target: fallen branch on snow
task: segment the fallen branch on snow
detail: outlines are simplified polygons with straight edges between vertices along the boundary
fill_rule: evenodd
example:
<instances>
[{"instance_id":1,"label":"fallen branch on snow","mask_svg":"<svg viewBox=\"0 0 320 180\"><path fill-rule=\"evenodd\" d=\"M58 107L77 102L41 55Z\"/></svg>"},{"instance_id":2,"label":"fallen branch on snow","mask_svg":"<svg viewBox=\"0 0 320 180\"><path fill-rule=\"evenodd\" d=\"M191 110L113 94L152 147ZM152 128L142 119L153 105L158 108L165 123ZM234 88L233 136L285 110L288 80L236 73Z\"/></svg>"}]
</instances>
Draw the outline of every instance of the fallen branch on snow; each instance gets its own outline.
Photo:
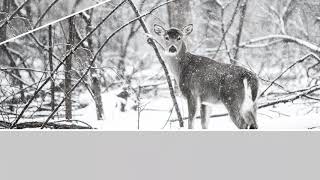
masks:
<instances>
[{"instance_id":1,"label":"fallen branch on snow","mask_svg":"<svg viewBox=\"0 0 320 180\"><path fill-rule=\"evenodd\" d=\"M80 125L72 124L67 124L61 123L61 121L57 122L50 122L46 124L45 128L54 129L94 129L89 125L84 126ZM16 124L15 129L19 129L34 128L39 128L41 127L43 123L41 122L24 122ZM9 129L11 127L11 123L9 122L4 121L0 121L0 130L1 128L5 129Z\"/></svg>"},{"instance_id":2,"label":"fallen branch on snow","mask_svg":"<svg viewBox=\"0 0 320 180\"><path fill-rule=\"evenodd\" d=\"M284 35L268 35L270 36L266 36L253 39L243 43L241 43L239 47L244 48L250 48L257 43L267 41L273 40L273 42L277 42L277 43L282 41L286 42L290 42L295 43L299 45L303 46L315 52L320 53L320 47L314 44L309 42L302 39L297 38L292 36Z\"/></svg>"},{"instance_id":3,"label":"fallen branch on snow","mask_svg":"<svg viewBox=\"0 0 320 180\"><path fill-rule=\"evenodd\" d=\"M292 102L303 97L304 97L308 98L308 94L309 95L317 91L320 91L320 85L317 85L305 90L301 91L300 92L287 97L281 98L278 99L273 101L262 104L258 106L258 109L264 108L275 105L279 104L284 103ZM225 114L221 114L211 115L210 118L221 117L226 116L229 114L227 113L223 113ZM175 119L173 120L171 120L171 122L175 122L179 120ZM184 117L183 120L187 120L188 118L189 117ZM199 116L195 117L198 119L201 117Z\"/></svg>"}]
</instances>

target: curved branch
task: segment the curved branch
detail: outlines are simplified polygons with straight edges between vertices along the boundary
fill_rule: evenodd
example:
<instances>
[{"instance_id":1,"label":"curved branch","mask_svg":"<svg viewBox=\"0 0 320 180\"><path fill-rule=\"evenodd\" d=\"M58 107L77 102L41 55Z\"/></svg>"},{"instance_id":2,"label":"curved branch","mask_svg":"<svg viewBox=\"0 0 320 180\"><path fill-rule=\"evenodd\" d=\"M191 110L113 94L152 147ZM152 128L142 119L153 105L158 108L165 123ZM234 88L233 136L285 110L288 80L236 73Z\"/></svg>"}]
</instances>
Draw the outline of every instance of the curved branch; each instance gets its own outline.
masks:
<instances>
[{"instance_id":1,"label":"curved branch","mask_svg":"<svg viewBox=\"0 0 320 180\"><path fill-rule=\"evenodd\" d=\"M320 85L316 86L314 86L308 89L306 89L300 92L288 97L280 98L280 99L265 103L258 106L258 109L264 108L278 104L292 102L303 97L305 97L317 91L320 91ZM221 114L211 115L210 118L221 117L228 116L229 114L227 113L223 113L225 114ZM175 120L171 120L171 122L175 122L179 120L177 119L173 119ZM183 120L187 120L189 118L185 117L184 116ZM198 119L201 117L199 116L195 117Z\"/></svg>"},{"instance_id":2,"label":"curved branch","mask_svg":"<svg viewBox=\"0 0 320 180\"><path fill-rule=\"evenodd\" d=\"M250 45L265 41L276 40L282 40L282 41L295 43L299 45L303 46L315 52L320 53L320 47L310 42L292 36L286 35L270 35L268 36L261 37L253 39L252 39L246 42L240 44L240 47L243 48L250 48Z\"/></svg>"},{"instance_id":3,"label":"curved branch","mask_svg":"<svg viewBox=\"0 0 320 180\"><path fill-rule=\"evenodd\" d=\"M81 41L68 52L64 58L58 65L51 73L42 84L34 93L34 94L27 103L22 110L17 118L13 123L10 128L14 128L30 105L33 100L34 100L36 96L44 87L51 79L58 70L73 53L80 47L82 43L92 35L108 18L119 8L128 0L124 0L114 8L104 19L100 21L100 23L95 26Z\"/></svg>"},{"instance_id":4,"label":"curved branch","mask_svg":"<svg viewBox=\"0 0 320 180\"><path fill-rule=\"evenodd\" d=\"M5 25L9 23L10 19L11 21L13 17L17 14L18 14L18 12L31 0L25 0L24 3L19 6L11 15L6 18L4 22L0 25L0 29Z\"/></svg>"},{"instance_id":5,"label":"curved branch","mask_svg":"<svg viewBox=\"0 0 320 180\"><path fill-rule=\"evenodd\" d=\"M241 0L238 0L235 8L230 21L226 29L225 28L225 32L224 32L220 41L216 52L212 58L213 59L215 59L218 53L219 52L223 42L225 39L231 27L238 12L237 9L239 8Z\"/></svg>"},{"instance_id":6,"label":"curved branch","mask_svg":"<svg viewBox=\"0 0 320 180\"><path fill-rule=\"evenodd\" d=\"M156 45L153 39L149 37L148 42L153 48L160 63L161 64L165 74L169 88L170 93L172 101L174 106L179 120L180 126L181 127L185 126L184 125L184 122L183 122L181 113L177 103L176 97L175 96L173 87L169 73L164 62ZM149 31L145 24L145 23L140 14L138 10L132 1L133 0L128 0L129 4L130 2L131 7L135 13L137 17L140 17L139 20L142 27L146 34L149 34ZM163 5L174 1L168 1L162 4Z\"/></svg>"},{"instance_id":7,"label":"curved branch","mask_svg":"<svg viewBox=\"0 0 320 180\"><path fill-rule=\"evenodd\" d=\"M56 0L52 2L40 17L33 27L34 30L38 25L39 23L40 25L40 23L44 17L48 12L59 0Z\"/></svg>"},{"instance_id":8,"label":"curved branch","mask_svg":"<svg viewBox=\"0 0 320 180\"><path fill-rule=\"evenodd\" d=\"M86 70L82 76L73 86L66 94L66 95L60 102L48 117L41 127L42 130L50 120L58 110L64 102L66 98L66 96L72 92L80 83L82 80L89 72L98 56L100 52L110 40L111 38L124 28L130 24L136 21L141 19L141 18L146 16L150 14L157 9L164 5L165 3L162 4L154 8L148 12L138 17L133 19L120 27L111 34L103 43L99 48L93 57L90 61L90 63Z\"/></svg>"},{"instance_id":9,"label":"curved branch","mask_svg":"<svg viewBox=\"0 0 320 180\"><path fill-rule=\"evenodd\" d=\"M312 53L310 54L309 54L298 60L292 64L287 68L279 75L272 81L269 85L259 96L260 97L264 95L265 93L275 82L276 81L282 77L285 73L297 64L301 63L308 59L310 57L312 57L316 59L319 59L319 57Z\"/></svg>"}]
</instances>

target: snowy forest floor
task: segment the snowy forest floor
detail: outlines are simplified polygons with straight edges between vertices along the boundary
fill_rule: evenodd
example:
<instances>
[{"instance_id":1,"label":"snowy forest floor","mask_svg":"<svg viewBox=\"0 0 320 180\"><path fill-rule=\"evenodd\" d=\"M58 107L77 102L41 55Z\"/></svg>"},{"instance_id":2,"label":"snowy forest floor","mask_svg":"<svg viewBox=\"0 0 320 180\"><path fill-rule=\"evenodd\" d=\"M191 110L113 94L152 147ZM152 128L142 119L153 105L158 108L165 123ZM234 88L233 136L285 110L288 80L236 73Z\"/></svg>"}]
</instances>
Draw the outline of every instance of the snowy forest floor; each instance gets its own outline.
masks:
<instances>
[{"instance_id":1,"label":"snowy forest floor","mask_svg":"<svg viewBox=\"0 0 320 180\"><path fill-rule=\"evenodd\" d=\"M292 103L280 104L273 107L269 107L258 110L258 121L259 129L264 130L277 130L308 129L320 126L319 111L312 108L304 102L299 100ZM138 112L134 110L129 110L126 112L120 112L116 107L114 99L110 96L106 95L103 99L105 103L106 120L100 122L96 120L94 104L92 103L86 108L78 110L77 113L84 115L78 118L99 129L108 130L137 130L138 124ZM141 130L178 130L179 128L178 122L169 122L165 127L165 125L169 118L172 105L170 97L163 97L159 96L152 99L145 109L141 112L139 124ZM236 126L232 123L229 116L210 118L209 130L237 130ZM182 112L183 117L187 117L188 112L187 109L187 103L183 98L179 97L178 102ZM212 114L218 114L227 113L225 108L222 104L212 105ZM200 119L195 119L195 129L201 129L200 123ZM170 119L177 119L174 110Z\"/></svg>"},{"instance_id":2,"label":"snowy forest floor","mask_svg":"<svg viewBox=\"0 0 320 180\"><path fill-rule=\"evenodd\" d=\"M142 98L140 102L143 108L139 117L138 111L133 108L136 104L131 98L128 99L125 112L120 112L120 105L121 99L117 95L119 91L112 91L102 94L102 98L104 106L105 118L104 120L97 120L95 105L89 93L84 93L75 98L79 100L81 104L85 104L88 106L73 111L73 122L77 125L83 125L86 123L95 129L102 130L138 130L138 123L139 125L139 130L187 130L187 121L185 121L185 127L181 129L178 122L173 120L177 119L174 109L171 115L172 103L168 90L163 90L156 96ZM258 120L259 130L299 130L318 129L320 126L320 103L318 102L312 103L312 105L304 100L296 100L296 101L283 104L283 103L264 108L258 110ZM210 118L208 130L237 130L236 126L233 123L228 116ZM186 100L179 95L176 97L183 117L187 117L188 112ZM31 119L25 118L19 122L43 122L47 117L47 112L43 112L42 116L37 116ZM217 114L221 114L228 113L222 104L212 105L212 115ZM195 119L195 130L201 130L200 119ZM57 122L63 120L63 119L57 117L49 122ZM63 107L59 114L63 116Z\"/></svg>"},{"instance_id":3,"label":"snowy forest floor","mask_svg":"<svg viewBox=\"0 0 320 180\"><path fill-rule=\"evenodd\" d=\"M168 92L164 91L157 96L150 98L141 99L141 105L145 105L138 118L138 111L131 108L135 105L133 101L128 100L125 113L120 111L120 101L114 90L113 92L104 93L102 97L104 105L105 116L105 120L97 120L95 106L93 101L89 94L84 94L80 96L82 103L89 105L85 107L74 111L74 119L85 122L92 126L94 128L100 130L138 130L138 123L139 125L139 130L181 130L177 121L171 123L171 120L177 119L174 109L171 116L172 103ZM258 124L260 130L298 130L317 129L320 125L319 103L311 105L303 100L296 100L296 101L283 104L279 104L264 108L258 110ZM211 118L209 124L209 130L237 130L236 126L235 126L227 115L222 117ZM178 95L178 103L183 117L188 117L187 104L184 98ZM221 114L226 113L225 107L221 104L212 105L212 114ZM195 129L201 130L200 119L195 119ZM187 125L187 121L185 121L185 128ZM41 122L41 118L36 120Z\"/></svg>"}]
</instances>

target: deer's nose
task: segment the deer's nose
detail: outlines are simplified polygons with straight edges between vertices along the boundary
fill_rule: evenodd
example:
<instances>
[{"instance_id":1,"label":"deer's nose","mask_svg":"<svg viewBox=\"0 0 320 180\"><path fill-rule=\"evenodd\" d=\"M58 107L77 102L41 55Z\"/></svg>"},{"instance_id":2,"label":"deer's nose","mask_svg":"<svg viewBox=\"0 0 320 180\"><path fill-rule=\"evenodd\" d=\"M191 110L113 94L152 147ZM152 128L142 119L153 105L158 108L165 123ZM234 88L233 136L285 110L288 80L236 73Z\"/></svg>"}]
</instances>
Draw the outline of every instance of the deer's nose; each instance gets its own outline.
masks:
<instances>
[{"instance_id":1,"label":"deer's nose","mask_svg":"<svg viewBox=\"0 0 320 180\"><path fill-rule=\"evenodd\" d=\"M177 51L176 47L172 46L169 48L169 52L172 53L178 52Z\"/></svg>"}]
</instances>

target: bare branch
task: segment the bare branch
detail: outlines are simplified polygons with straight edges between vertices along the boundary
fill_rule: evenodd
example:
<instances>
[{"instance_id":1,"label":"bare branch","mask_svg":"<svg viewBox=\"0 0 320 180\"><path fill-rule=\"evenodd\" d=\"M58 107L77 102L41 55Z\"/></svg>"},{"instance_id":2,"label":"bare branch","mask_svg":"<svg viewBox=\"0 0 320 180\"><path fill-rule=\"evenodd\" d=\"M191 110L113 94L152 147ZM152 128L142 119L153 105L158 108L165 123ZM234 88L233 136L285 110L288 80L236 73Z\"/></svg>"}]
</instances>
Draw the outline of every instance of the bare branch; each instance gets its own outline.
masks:
<instances>
[{"instance_id":1,"label":"bare branch","mask_svg":"<svg viewBox=\"0 0 320 180\"><path fill-rule=\"evenodd\" d=\"M297 64L304 62L304 61L310 57L312 57L316 59L319 59L318 56L312 53L310 54L309 54L298 60L291 65L287 68L278 76L272 81L269 85L259 96L260 97L264 95L264 94L275 82L276 81L280 78L289 70Z\"/></svg>"},{"instance_id":2,"label":"bare branch","mask_svg":"<svg viewBox=\"0 0 320 180\"><path fill-rule=\"evenodd\" d=\"M148 41L148 42L153 48L160 63L161 64L165 74L169 88L170 94L178 117L180 125L180 127L184 127L183 122L179 107L178 106L176 98L174 92L173 87L169 73L164 62L156 45L153 39L149 38ZM145 33L150 34L149 31L138 10L134 4L131 0L128 0L137 17L140 17L139 20L142 27L145 32ZM174 1L166 1L168 2L161 4L163 5Z\"/></svg>"},{"instance_id":3,"label":"bare branch","mask_svg":"<svg viewBox=\"0 0 320 180\"><path fill-rule=\"evenodd\" d=\"M292 102L303 97L304 97L317 91L320 91L320 85L318 85L302 91L291 96L282 98L279 99L274 101L268 102L264 104L258 106L258 109L267 108L265 107L273 106L277 104ZM210 118L212 118L228 116L228 113L225 113L221 114L211 115ZM175 122L179 120L177 119L173 119L175 120L171 120L171 122ZM189 118L185 117L184 116L183 120L187 120ZM199 116L195 117L198 119L201 117Z\"/></svg>"},{"instance_id":4,"label":"bare branch","mask_svg":"<svg viewBox=\"0 0 320 180\"><path fill-rule=\"evenodd\" d=\"M236 36L236 40L235 45L236 47L234 51L233 61L230 61L234 64L236 64L237 60L238 60L239 46L242 34L244 21L246 14L247 4L247 0L243 0L243 2L240 7L240 15L239 26L237 30Z\"/></svg>"},{"instance_id":5,"label":"bare branch","mask_svg":"<svg viewBox=\"0 0 320 180\"><path fill-rule=\"evenodd\" d=\"M5 25L9 23L10 19L11 21L13 17L17 14L18 14L18 12L31 0L25 0L24 3L19 6L11 15L6 18L4 22L0 25L0 29Z\"/></svg>"},{"instance_id":6,"label":"bare branch","mask_svg":"<svg viewBox=\"0 0 320 180\"><path fill-rule=\"evenodd\" d=\"M148 12L138 17L133 19L120 27L111 34L102 44L97 51L93 57L90 61L90 63L88 67L85 71L81 78L78 80L66 94L67 95L71 93L80 83L84 77L88 74L99 54L102 49L103 49L113 36L115 36L117 33L130 24L136 21L141 19L141 18L146 16L150 14L157 9L168 3L164 3L154 8ZM66 95L57 106L53 112L51 113L43 124L41 128L42 130L45 126L50 120L58 110L64 102L66 98Z\"/></svg>"},{"instance_id":7,"label":"bare branch","mask_svg":"<svg viewBox=\"0 0 320 180\"><path fill-rule=\"evenodd\" d=\"M52 122L48 123L45 127L47 128L54 129L94 129L89 125L84 126L73 124L71 124L61 123L61 121L57 122ZM16 125L16 129L37 128L41 127L42 123L43 122L22 122L24 123L19 123ZM11 123L4 121L0 121L0 127L6 128L10 128ZM73 120L71 121L66 121L69 122L73 122Z\"/></svg>"},{"instance_id":8,"label":"bare branch","mask_svg":"<svg viewBox=\"0 0 320 180\"><path fill-rule=\"evenodd\" d=\"M11 127L9 128L14 128L21 118L26 110L27 110L31 103L35 98L36 96L42 89L51 79L55 73L65 62L75 51L76 50L80 47L82 43L98 29L113 13L127 1L125 0L123 0L120 4L115 7L104 19L100 21L100 23L95 26L90 33L89 33L75 46L68 52L62 61L58 65L51 73L49 77L46 78L46 79L34 93L34 94L29 100L20 113L16 120L13 122Z\"/></svg>"},{"instance_id":9,"label":"bare branch","mask_svg":"<svg viewBox=\"0 0 320 180\"><path fill-rule=\"evenodd\" d=\"M221 41L220 41L216 52L212 59L215 59L217 55L220 50L221 46L223 42L226 37L226 36L232 25L236 16L238 7L239 7L240 3L241 0L238 0L232 16L230 21L226 29L225 30L224 34L222 36Z\"/></svg>"},{"instance_id":10,"label":"bare branch","mask_svg":"<svg viewBox=\"0 0 320 180\"><path fill-rule=\"evenodd\" d=\"M249 41L242 43L240 43L239 47L246 48L250 47L250 45L261 42L265 41L280 40L287 42L290 42L295 43L299 45L303 46L315 52L320 53L320 47L314 44L304 40L294 37L286 35L269 35L267 36L261 37L249 40Z\"/></svg>"},{"instance_id":11,"label":"bare branch","mask_svg":"<svg viewBox=\"0 0 320 180\"><path fill-rule=\"evenodd\" d=\"M40 24L42 20L48 12L59 0L54 0L47 8L37 21L34 25L33 28L34 29Z\"/></svg>"}]
</instances>

